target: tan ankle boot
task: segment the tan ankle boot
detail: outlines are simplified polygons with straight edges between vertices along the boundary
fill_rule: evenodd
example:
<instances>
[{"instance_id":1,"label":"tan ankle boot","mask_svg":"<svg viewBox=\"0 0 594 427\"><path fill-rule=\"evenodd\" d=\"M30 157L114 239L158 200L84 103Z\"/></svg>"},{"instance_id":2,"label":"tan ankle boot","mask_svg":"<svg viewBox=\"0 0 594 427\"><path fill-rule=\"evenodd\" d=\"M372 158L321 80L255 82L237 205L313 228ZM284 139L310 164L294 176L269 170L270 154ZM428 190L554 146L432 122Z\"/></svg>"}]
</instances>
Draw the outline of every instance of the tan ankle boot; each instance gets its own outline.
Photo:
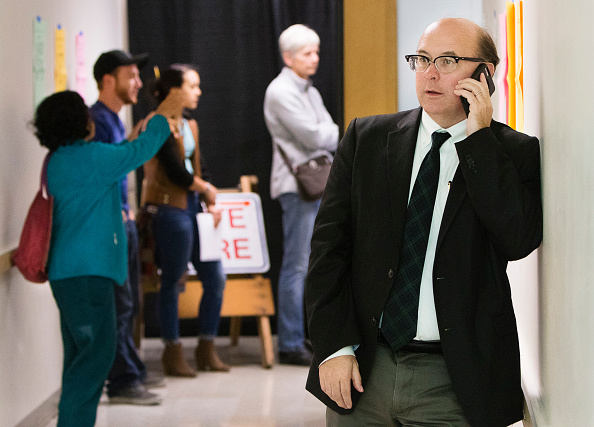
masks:
<instances>
[{"instance_id":1,"label":"tan ankle boot","mask_svg":"<svg viewBox=\"0 0 594 427\"><path fill-rule=\"evenodd\" d=\"M211 340L200 340L195 352L196 362L198 370L203 371L210 370L220 372L228 372L230 369L229 365L223 363L216 352L213 341Z\"/></svg>"},{"instance_id":2,"label":"tan ankle boot","mask_svg":"<svg viewBox=\"0 0 594 427\"><path fill-rule=\"evenodd\" d=\"M192 368L186 361L183 354L183 350L181 342L176 344L167 344L162 357L162 361L164 369L166 375L182 377L194 377L197 375L197 371Z\"/></svg>"}]
</instances>

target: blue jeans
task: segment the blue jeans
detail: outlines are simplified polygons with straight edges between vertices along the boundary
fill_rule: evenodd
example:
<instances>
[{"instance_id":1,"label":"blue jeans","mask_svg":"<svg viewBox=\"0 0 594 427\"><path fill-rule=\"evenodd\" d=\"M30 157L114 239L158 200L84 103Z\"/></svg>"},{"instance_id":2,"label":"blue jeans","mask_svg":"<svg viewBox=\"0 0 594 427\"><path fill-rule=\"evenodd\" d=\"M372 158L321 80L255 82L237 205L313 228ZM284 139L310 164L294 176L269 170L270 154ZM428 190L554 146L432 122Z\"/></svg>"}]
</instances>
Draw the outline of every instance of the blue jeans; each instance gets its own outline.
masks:
<instances>
[{"instance_id":1,"label":"blue jeans","mask_svg":"<svg viewBox=\"0 0 594 427\"><path fill-rule=\"evenodd\" d=\"M97 408L106 378L113 363L116 344L116 321L114 295L114 281L104 277L83 276L51 281L50 286L60 312L60 320L64 352L61 394L57 427L92 427L95 423Z\"/></svg>"},{"instance_id":2,"label":"blue jeans","mask_svg":"<svg viewBox=\"0 0 594 427\"><path fill-rule=\"evenodd\" d=\"M277 307L278 339L279 351L284 352L300 351L304 345L304 303L303 298L310 251L310 246L314 222L321 201L308 202L301 200L297 193L284 193L278 199L281 204L284 242L283 247L283 258L278 283Z\"/></svg>"},{"instance_id":3,"label":"blue jeans","mask_svg":"<svg viewBox=\"0 0 594 427\"><path fill-rule=\"evenodd\" d=\"M139 310L140 265L138 243L138 234L135 221L128 220L124 224L126 230L128 245L128 277L122 286L115 285L117 338L116 357L108 378L108 395L113 395L125 387L133 387L139 384L145 379L147 374L145 365L140 359L137 353L133 337L134 319Z\"/></svg>"},{"instance_id":4,"label":"blue jeans","mask_svg":"<svg viewBox=\"0 0 594 427\"><path fill-rule=\"evenodd\" d=\"M176 341L179 337L178 304L178 294L185 282L185 275L187 271L188 262L191 261L203 286L203 294L199 305L198 326L198 334L202 337L210 339L218 334L222 301L226 278L220 261L201 262L196 214L202 210L196 193L189 193L187 210L164 205L159 206L153 222L156 250L157 265L161 268L161 288L158 296L157 307L160 326L163 339L167 341Z\"/></svg>"}]
</instances>

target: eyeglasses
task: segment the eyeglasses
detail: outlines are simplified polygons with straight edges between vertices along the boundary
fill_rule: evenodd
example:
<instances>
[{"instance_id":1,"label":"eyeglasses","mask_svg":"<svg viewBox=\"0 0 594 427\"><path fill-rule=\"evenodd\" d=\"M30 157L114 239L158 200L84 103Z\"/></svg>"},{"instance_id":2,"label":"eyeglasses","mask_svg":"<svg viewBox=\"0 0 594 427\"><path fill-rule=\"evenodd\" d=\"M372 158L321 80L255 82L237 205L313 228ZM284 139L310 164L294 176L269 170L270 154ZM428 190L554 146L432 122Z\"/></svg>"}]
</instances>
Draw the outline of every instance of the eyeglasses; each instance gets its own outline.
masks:
<instances>
[{"instance_id":1,"label":"eyeglasses","mask_svg":"<svg viewBox=\"0 0 594 427\"><path fill-rule=\"evenodd\" d=\"M437 70L441 73L445 74L450 73L456 70L459 61L462 60L474 62L486 62L485 59L469 57L447 56L447 55L437 57L431 61L429 58L423 55L406 55L405 58L411 69L416 72L425 72L429 67L431 63L434 63Z\"/></svg>"}]
</instances>

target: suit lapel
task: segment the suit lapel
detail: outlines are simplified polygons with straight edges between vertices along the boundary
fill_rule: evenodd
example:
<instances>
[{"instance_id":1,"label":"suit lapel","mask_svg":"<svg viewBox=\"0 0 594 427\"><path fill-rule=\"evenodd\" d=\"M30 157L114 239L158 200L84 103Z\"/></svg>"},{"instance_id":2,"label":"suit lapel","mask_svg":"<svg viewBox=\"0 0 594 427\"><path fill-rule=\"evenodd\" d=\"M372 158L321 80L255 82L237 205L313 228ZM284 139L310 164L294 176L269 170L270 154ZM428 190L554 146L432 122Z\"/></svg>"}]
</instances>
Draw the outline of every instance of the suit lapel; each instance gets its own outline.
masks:
<instances>
[{"instance_id":1,"label":"suit lapel","mask_svg":"<svg viewBox=\"0 0 594 427\"><path fill-rule=\"evenodd\" d=\"M399 122L397 130L388 134L387 141L387 166L390 194L390 202L393 221L395 229L396 247L400 248L402 242L404 226L406 218L408 199L413 160L421 117L421 108L414 110Z\"/></svg>"},{"instance_id":2,"label":"suit lapel","mask_svg":"<svg viewBox=\"0 0 594 427\"><path fill-rule=\"evenodd\" d=\"M458 166L451 184L442 219L439 231L436 249L436 254L438 253L440 246L447 231L462 203L467 193L465 181L459 166Z\"/></svg>"}]
</instances>

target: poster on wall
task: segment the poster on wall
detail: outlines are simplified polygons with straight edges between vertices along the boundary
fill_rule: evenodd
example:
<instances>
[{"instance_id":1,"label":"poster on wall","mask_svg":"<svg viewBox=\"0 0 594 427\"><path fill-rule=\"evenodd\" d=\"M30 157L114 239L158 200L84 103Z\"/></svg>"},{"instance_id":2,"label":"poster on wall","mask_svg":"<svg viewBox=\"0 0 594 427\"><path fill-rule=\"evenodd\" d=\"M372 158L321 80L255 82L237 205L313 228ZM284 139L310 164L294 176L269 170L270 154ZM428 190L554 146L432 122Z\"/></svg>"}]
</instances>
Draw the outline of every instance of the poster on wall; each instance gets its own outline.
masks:
<instances>
[{"instance_id":1,"label":"poster on wall","mask_svg":"<svg viewBox=\"0 0 594 427\"><path fill-rule=\"evenodd\" d=\"M514 4L515 14L514 12L515 22L515 42L516 64L515 80L516 96L516 130L523 132L524 130L524 109L523 86L523 1L516 1Z\"/></svg>"},{"instance_id":2,"label":"poster on wall","mask_svg":"<svg viewBox=\"0 0 594 427\"><path fill-rule=\"evenodd\" d=\"M45 38L46 24L39 15L33 20L33 53L32 57L33 77L33 102L35 109L45 95L45 68L44 64Z\"/></svg>"},{"instance_id":3,"label":"poster on wall","mask_svg":"<svg viewBox=\"0 0 594 427\"><path fill-rule=\"evenodd\" d=\"M57 92L66 90L67 82L67 74L65 52L65 31L59 23L54 32L55 53L54 64L54 73L55 91Z\"/></svg>"},{"instance_id":4,"label":"poster on wall","mask_svg":"<svg viewBox=\"0 0 594 427\"><path fill-rule=\"evenodd\" d=\"M515 18L514 14L515 10L512 2L508 1L506 4L506 36L508 65L507 69L508 107L507 124L514 129L516 128L516 91L515 86L516 82L515 77L516 68L515 43Z\"/></svg>"},{"instance_id":5,"label":"poster on wall","mask_svg":"<svg viewBox=\"0 0 594 427\"><path fill-rule=\"evenodd\" d=\"M85 36L81 30L75 37L75 78L76 90L82 98L86 101L86 85L87 77L85 57L85 42L86 44Z\"/></svg>"},{"instance_id":6,"label":"poster on wall","mask_svg":"<svg viewBox=\"0 0 594 427\"><path fill-rule=\"evenodd\" d=\"M497 49L501 56L500 61L495 78L496 87L500 89L496 92L498 109L497 110L497 120L507 123L508 111L508 93L509 89L507 85L507 70L508 64L507 53L506 14L502 13L498 15L499 35L497 42Z\"/></svg>"},{"instance_id":7,"label":"poster on wall","mask_svg":"<svg viewBox=\"0 0 594 427\"><path fill-rule=\"evenodd\" d=\"M523 1L506 1L505 22L505 31L500 31L500 37L505 39L505 50L507 73L506 72L507 124L511 127L519 131L524 131L524 105L523 82Z\"/></svg>"}]
</instances>

